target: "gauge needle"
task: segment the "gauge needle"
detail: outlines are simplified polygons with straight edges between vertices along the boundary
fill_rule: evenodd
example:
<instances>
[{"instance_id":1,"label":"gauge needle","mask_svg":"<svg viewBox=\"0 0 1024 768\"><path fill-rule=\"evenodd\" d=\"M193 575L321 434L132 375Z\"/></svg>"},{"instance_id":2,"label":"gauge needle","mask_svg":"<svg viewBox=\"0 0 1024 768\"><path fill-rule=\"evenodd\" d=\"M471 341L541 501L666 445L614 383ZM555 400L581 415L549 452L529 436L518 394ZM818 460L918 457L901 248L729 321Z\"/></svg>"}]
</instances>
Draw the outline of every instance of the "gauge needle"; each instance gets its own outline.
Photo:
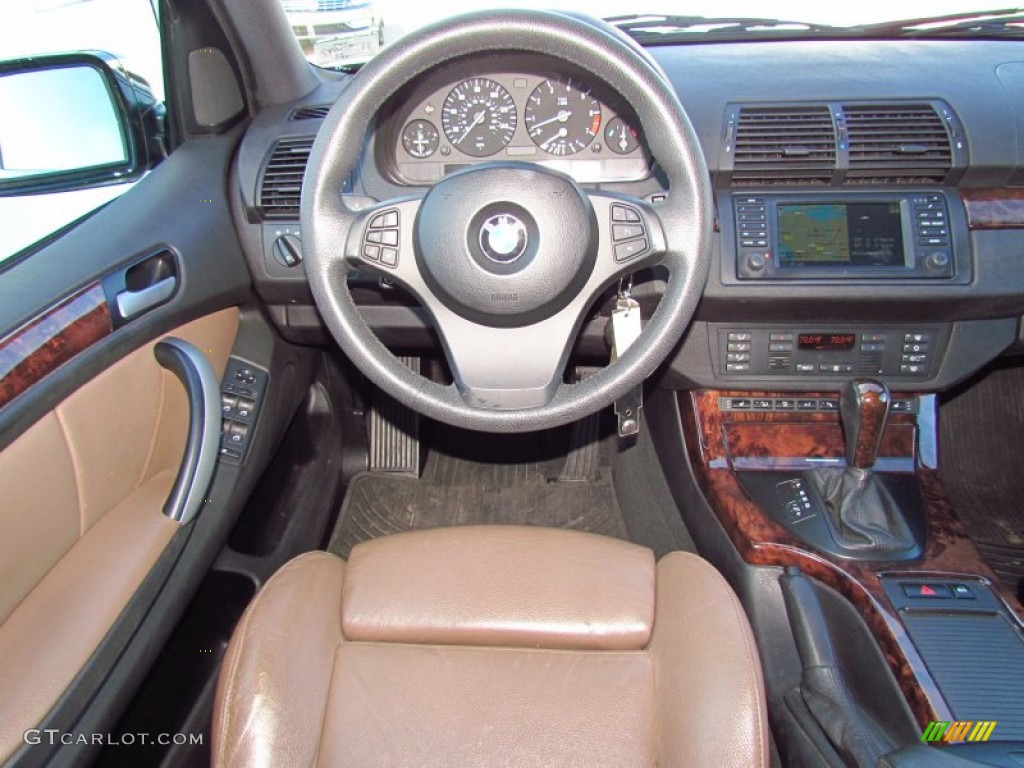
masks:
<instances>
[{"instance_id":1,"label":"gauge needle","mask_svg":"<svg viewBox=\"0 0 1024 768\"><path fill-rule=\"evenodd\" d=\"M572 112L569 110L561 110L557 115L533 125L530 129L531 134L538 129L553 122L559 121L564 123L572 116Z\"/></svg>"},{"instance_id":2,"label":"gauge needle","mask_svg":"<svg viewBox=\"0 0 1024 768\"><path fill-rule=\"evenodd\" d=\"M547 151L549 145L556 140L567 136L568 132L567 128L563 126L558 131L558 132L550 137L540 145L540 149Z\"/></svg>"},{"instance_id":3,"label":"gauge needle","mask_svg":"<svg viewBox=\"0 0 1024 768\"><path fill-rule=\"evenodd\" d=\"M624 153L629 145L627 138L626 131L626 126L623 124L621 127L619 146Z\"/></svg>"},{"instance_id":4,"label":"gauge needle","mask_svg":"<svg viewBox=\"0 0 1024 768\"><path fill-rule=\"evenodd\" d=\"M460 144L476 126L484 122L486 115L486 110L481 110L474 115L474 120L466 129L462 135L453 143Z\"/></svg>"}]
</instances>

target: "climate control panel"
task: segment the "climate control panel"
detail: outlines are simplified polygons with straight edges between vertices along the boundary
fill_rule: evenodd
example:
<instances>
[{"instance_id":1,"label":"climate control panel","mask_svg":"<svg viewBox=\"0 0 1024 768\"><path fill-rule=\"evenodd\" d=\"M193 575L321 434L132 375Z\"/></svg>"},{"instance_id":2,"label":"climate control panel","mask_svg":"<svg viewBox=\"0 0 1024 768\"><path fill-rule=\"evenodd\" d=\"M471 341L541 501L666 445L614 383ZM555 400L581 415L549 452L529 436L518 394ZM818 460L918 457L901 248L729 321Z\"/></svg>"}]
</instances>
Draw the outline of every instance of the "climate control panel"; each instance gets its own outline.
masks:
<instances>
[{"instance_id":1,"label":"climate control panel","mask_svg":"<svg viewBox=\"0 0 1024 768\"><path fill-rule=\"evenodd\" d=\"M794 326L770 327L729 325L711 327L716 373L726 377L833 377L876 376L922 380L932 377L937 369L946 340L946 327L939 325L918 325L903 327L833 327Z\"/></svg>"}]
</instances>

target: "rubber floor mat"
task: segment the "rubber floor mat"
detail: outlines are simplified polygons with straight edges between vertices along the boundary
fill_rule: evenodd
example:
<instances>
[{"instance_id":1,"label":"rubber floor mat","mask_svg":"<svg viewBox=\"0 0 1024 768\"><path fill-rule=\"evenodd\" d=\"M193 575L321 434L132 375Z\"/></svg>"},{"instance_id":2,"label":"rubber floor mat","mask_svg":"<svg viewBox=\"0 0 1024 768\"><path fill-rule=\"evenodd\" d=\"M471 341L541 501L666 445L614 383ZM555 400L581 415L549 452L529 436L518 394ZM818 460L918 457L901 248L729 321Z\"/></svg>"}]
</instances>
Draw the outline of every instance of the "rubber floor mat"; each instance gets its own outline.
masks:
<instances>
[{"instance_id":1,"label":"rubber floor mat","mask_svg":"<svg viewBox=\"0 0 1024 768\"><path fill-rule=\"evenodd\" d=\"M346 558L355 544L391 533L456 525L485 524L518 524L574 529L626 539L628 535L614 491L609 467L599 466L591 479L565 483L556 481L565 466L568 441L564 433L555 436L554 445L543 445L535 435L483 435L444 429L446 435L432 445L421 478L364 472L351 481L328 550Z\"/></svg>"},{"instance_id":2,"label":"rubber floor mat","mask_svg":"<svg viewBox=\"0 0 1024 768\"><path fill-rule=\"evenodd\" d=\"M942 406L940 417L942 479L955 510L984 556L1005 584L1024 596L1024 442L1024 367L998 367Z\"/></svg>"}]
</instances>

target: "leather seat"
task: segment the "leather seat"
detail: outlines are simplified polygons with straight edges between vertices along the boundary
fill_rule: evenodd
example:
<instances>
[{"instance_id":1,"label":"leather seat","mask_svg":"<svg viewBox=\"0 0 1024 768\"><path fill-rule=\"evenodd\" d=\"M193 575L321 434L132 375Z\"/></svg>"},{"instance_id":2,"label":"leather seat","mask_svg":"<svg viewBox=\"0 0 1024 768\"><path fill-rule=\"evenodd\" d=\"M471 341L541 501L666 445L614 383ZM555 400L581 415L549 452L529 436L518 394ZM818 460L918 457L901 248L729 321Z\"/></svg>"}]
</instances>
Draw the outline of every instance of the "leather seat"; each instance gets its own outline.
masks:
<instances>
[{"instance_id":1,"label":"leather seat","mask_svg":"<svg viewBox=\"0 0 1024 768\"><path fill-rule=\"evenodd\" d=\"M751 767L768 765L767 725L761 668L749 625L735 595L719 573L699 557L677 551L656 562L649 548L590 534L542 528L489 526L445 528L385 537L354 547L348 563L324 551L305 554L285 565L258 593L234 633L221 672L214 711L213 761L216 766L437 766L522 765Z\"/></svg>"}]
</instances>

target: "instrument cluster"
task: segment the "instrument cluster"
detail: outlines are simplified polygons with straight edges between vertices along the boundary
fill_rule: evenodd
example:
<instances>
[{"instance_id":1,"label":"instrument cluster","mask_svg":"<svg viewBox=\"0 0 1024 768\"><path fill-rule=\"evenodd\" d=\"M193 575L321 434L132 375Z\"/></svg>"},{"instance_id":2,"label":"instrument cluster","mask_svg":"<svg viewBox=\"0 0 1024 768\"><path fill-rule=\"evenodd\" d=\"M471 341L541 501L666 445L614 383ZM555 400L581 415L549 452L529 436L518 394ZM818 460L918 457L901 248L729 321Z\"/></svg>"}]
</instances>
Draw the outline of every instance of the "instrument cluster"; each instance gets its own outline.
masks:
<instances>
[{"instance_id":1,"label":"instrument cluster","mask_svg":"<svg viewBox=\"0 0 1024 768\"><path fill-rule=\"evenodd\" d=\"M503 72L435 77L421 85L404 99L405 108L397 110L392 121L391 160L396 181L412 184L433 183L447 174L478 162L498 160L516 160L534 163L565 172L579 182L635 181L649 175L651 163L637 120L608 89L589 81L586 74L555 72Z\"/></svg>"}]
</instances>

